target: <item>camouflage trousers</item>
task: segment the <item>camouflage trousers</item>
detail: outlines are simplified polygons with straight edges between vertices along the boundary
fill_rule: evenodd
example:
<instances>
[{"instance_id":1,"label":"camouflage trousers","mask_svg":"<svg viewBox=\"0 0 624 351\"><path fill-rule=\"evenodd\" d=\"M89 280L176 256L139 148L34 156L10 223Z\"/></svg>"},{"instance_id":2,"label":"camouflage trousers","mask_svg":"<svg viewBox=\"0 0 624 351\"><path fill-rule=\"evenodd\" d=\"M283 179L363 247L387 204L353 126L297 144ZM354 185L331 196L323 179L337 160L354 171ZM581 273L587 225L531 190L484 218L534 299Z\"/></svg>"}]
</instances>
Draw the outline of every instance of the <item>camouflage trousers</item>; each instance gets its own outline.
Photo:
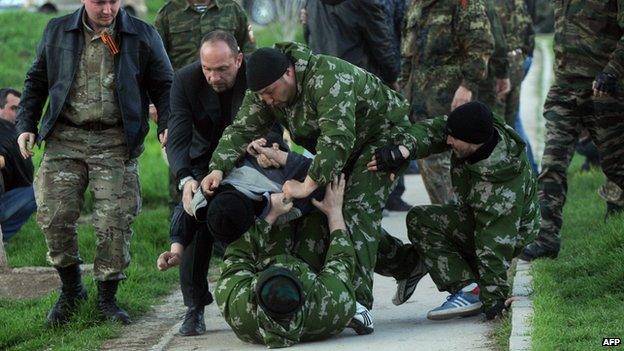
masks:
<instances>
[{"instance_id":1,"label":"camouflage trousers","mask_svg":"<svg viewBox=\"0 0 624 351\"><path fill-rule=\"evenodd\" d=\"M325 339L341 332L347 325L355 313L355 297L352 285L343 282L351 282L352 278L349 273L342 271L336 275L346 274L343 281L336 279L321 278L320 274L324 270L331 240L325 215L317 210L301 218L281 225L274 225L265 235L257 224L238 240L227 246L223 268L226 276L222 276L216 285L215 296L224 317L240 339L247 342L264 343L271 347L286 347L300 341L311 341ZM237 262L231 259L237 251L244 251L256 259L246 263L250 266L265 269L270 266L284 267L299 275L305 294L305 305L289 323L280 325L265 315L261 308L257 307L255 292L257 276L250 276L248 272L228 272ZM337 268L335 261L328 265ZM270 335L279 334L277 338ZM232 273L237 277L232 279Z\"/></svg>"},{"instance_id":2,"label":"camouflage trousers","mask_svg":"<svg viewBox=\"0 0 624 351\"><path fill-rule=\"evenodd\" d=\"M457 202L451 183L450 162L451 151L431 155L425 158L417 160L420 173L427 192L429 196L431 203L436 204L451 204Z\"/></svg>"},{"instance_id":3,"label":"camouflage trousers","mask_svg":"<svg viewBox=\"0 0 624 351\"><path fill-rule=\"evenodd\" d=\"M624 97L615 98L611 97L593 97L591 89L574 89L564 82L557 80L550 90L545 104L546 136L544 154L542 160L542 170L538 178L541 213L541 224L540 233L536 241L543 246L559 249L560 243L560 231L562 224L562 209L566 200L567 186L567 170L573 154L575 144L583 128L587 129L599 152L602 168L607 178L621 188L624 188ZM584 86L591 87L591 81L586 81Z\"/></svg>"},{"instance_id":4,"label":"camouflage trousers","mask_svg":"<svg viewBox=\"0 0 624 351\"><path fill-rule=\"evenodd\" d=\"M94 207L92 217L96 238L96 252L94 260L94 278L99 281L125 279L124 270L128 267L130 260L129 246L132 235L131 225L140 210L141 202L137 164L136 159L128 159L123 131L119 127L101 131L87 131L59 124L47 142L44 156L35 180L36 199L38 208L37 220L45 236L48 248L47 258L49 263L56 267L64 267L82 262L78 248L77 223L83 203L84 195L88 184L93 192Z\"/></svg>"},{"instance_id":5,"label":"camouflage trousers","mask_svg":"<svg viewBox=\"0 0 624 351\"><path fill-rule=\"evenodd\" d=\"M507 271L513 258L519 254L526 243L526 239L532 239L537 230L538 224L537 206L524 209L520 218L509 218L509 227L502 237L484 237L485 235L475 236L477 224L471 211L467 208L457 205L429 205L427 206L417 206L411 209L407 217L408 236L413 245L424 261L425 266L439 290L454 293L472 282L478 282L481 289L481 299L486 306L492 306L497 302L506 298L510 292L507 280Z\"/></svg>"},{"instance_id":6,"label":"camouflage trousers","mask_svg":"<svg viewBox=\"0 0 624 351\"><path fill-rule=\"evenodd\" d=\"M389 139L381 139L364 147L354 161L353 165L348 171L344 198L343 213L346 224L355 246L356 258L356 264L354 278L354 284L357 301L372 310L373 300L373 277L376 264L379 241L382 234L381 222L383 209L386 201L396 182L391 181L387 172L368 172L366 165L372 158L374 150L391 142ZM404 168L396 174L397 178L403 174Z\"/></svg>"}]
</instances>

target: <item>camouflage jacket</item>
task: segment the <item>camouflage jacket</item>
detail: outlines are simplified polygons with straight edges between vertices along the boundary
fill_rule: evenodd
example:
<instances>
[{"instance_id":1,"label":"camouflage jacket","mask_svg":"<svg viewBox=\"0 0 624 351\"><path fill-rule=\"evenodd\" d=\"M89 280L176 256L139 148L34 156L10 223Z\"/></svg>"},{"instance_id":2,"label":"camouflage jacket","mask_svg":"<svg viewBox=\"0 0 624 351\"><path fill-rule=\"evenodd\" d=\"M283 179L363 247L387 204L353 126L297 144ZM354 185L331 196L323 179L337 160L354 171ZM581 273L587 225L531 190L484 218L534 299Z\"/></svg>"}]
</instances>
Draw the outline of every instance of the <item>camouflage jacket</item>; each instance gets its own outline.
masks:
<instances>
[{"instance_id":1,"label":"camouflage jacket","mask_svg":"<svg viewBox=\"0 0 624 351\"><path fill-rule=\"evenodd\" d=\"M456 157L454 153L451 159L451 178L454 192L457 194L460 206L473 216L475 227L474 235L482 300L486 306L491 306L493 301L499 301L507 297L506 271L514 254L514 246L518 250L531 240L539 228L539 206L537 200L537 181L529 166L524 143L518 134L501 120L495 119L495 127L500 137L498 143L488 158L472 164ZM408 147L411 157L415 159L450 149L446 142L446 116L414 124L411 131L412 143Z\"/></svg>"},{"instance_id":2,"label":"camouflage jacket","mask_svg":"<svg viewBox=\"0 0 624 351\"><path fill-rule=\"evenodd\" d=\"M624 39L622 38L624 25L624 0L554 0L553 4L555 12L555 37L554 44L557 68L556 76L570 81L580 78L587 78L583 84L591 88L591 80L602 71L615 75L621 79L624 78Z\"/></svg>"},{"instance_id":3,"label":"camouflage jacket","mask_svg":"<svg viewBox=\"0 0 624 351\"><path fill-rule=\"evenodd\" d=\"M534 44L534 33L532 19L528 11L525 0L493 0L494 11L498 14L503 30L509 52L516 49L521 49L525 55L532 55Z\"/></svg>"},{"instance_id":4,"label":"camouflage jacket","mask_svg":"<svg viewBox=\"0 0 624 351\"><path fill-rule=\"evenodd\" d=\"M377 77L347 62L334 57L314 54L304 45L296 43L277 43L276 48L283 51L294 63L297 86L297 95L293 104L284 108L267 106L255 93L248 91L233 124L227 127L211 159L210 170L220 169L226 174L232 169L237 159L244 154L246 145L252 140L265 134L269 127L276 121L288 129L294 141L316 155L307 175L321 185L328 183L332 178L340 173L348 160L359 155L359 151L363 146L375 141L382 136L405 135L410 125L407 115L408 111L407 102L397 93L388 87Z\"/></svg>"},{"instance_id":5,"label":"camouflage jacket","mask_svg":"<svg viewBox=\"0 0 624 351\"><path fill-rule=\"evenodd\" d=\"M486 13L491 26L491 30L494 41L494 49L488 64L491 71L488 75L492 75L496 78L500 79L509 77L509 62L507 54L509 50L506 39L499 12L497 13L493 0L484 0L486 7Z\"/></svg>"},{"instance_id":6,"label":"camouflage jacket","mask_svg":"<svg viewBox=\"0 0 624 351\"><path fill-rule=\"evenodd\" d=\"M235 242L229 245L225 253L222 273L215 289L216 300L222 315L240 339L244 341L266 344L269 348L290 346L300 341L318 340L340 333L345 327L355 312L355 300L352 282L355 260L354 245L348 233L342 230L335 230L330 235L330 243L326 255L324 266L317 272L302 260L289 254L270 255L281 251L274 246L282 244L284 240L275 240L272 235L282 236L284 232L293 229L289 226L271 228L268 223L258 219L254 227ZM277 321L266 315L257 303L255 293L258 276L264 270L272 266L288 268L298 276L303 286L305 303L290 321Z\"/></svg>"},{"instance_id":7,"label":"camouflage jacket","mask_svg":"<svg viewBox=\"0 0 624 351\"><path fill-rule=\"evenodd\" d=\"M197 60L201 41L204 35L214 30L223 30L234 35L241 49L247 53L255 50L255 43L251 42L249 34L249 23L245 12L238 4L231 0L212 0L210 5L202 12L189 5L188 0L170 0L159 10L155 22L155 26L161 36L174 70L177 70Z\"/></svg>"},{"instance_id":8,"label":"camouflage jacket","mask_svg":"<svg viewBox=\"0 0 624 351\"><path fill-rule=\"evenodd\" d=\"M414 0L407 12L402 45L402 63L400 81L405 85L406 93L412 98L418 98L419 93L429 91L428 86L436 80L444 79L454 92L460 84L474 92L477 91L478 82L486 76L487 63L494 49L494 42L489 21L486 15L486 8L484 0Z\"/></svg>"}]
</instances>

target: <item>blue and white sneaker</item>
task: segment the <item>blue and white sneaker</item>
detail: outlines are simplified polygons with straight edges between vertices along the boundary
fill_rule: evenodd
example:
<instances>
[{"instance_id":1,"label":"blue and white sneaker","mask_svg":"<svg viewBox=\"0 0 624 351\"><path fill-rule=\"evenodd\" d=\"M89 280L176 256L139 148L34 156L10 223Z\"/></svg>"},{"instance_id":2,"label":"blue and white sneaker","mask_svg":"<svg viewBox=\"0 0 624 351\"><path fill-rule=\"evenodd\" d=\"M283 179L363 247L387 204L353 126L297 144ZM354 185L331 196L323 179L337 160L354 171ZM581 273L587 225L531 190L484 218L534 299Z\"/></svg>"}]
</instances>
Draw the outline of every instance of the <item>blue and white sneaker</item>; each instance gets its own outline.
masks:
<instances>
[{"instance_id":1,"label":"blue and white sneaker","mask_svg":"<svg viewBox=\"0 0 624 351\"><path fill-rule=\"evenodd\" d=\"M479 296L480 289L476 283L472 283L454 294L451 294L441 306L428 312L427 318L431 320L445 320L457 317L463 317L475 315L481 313L482 302L480 301Z\"/></svg>"},{"instance_id":2,"label":"blue and white sneaker","mask_svg":"<svg viewBox=\"0 0 624 351\"><path fill-rule=\"evenodd\" d=\"M364 306L357 302L356 303L356 312L349 323L347 327L353 329L359 335L364 335L371 334L374 330L373 317L370 311Z\"/></svg>"}]
</instances>

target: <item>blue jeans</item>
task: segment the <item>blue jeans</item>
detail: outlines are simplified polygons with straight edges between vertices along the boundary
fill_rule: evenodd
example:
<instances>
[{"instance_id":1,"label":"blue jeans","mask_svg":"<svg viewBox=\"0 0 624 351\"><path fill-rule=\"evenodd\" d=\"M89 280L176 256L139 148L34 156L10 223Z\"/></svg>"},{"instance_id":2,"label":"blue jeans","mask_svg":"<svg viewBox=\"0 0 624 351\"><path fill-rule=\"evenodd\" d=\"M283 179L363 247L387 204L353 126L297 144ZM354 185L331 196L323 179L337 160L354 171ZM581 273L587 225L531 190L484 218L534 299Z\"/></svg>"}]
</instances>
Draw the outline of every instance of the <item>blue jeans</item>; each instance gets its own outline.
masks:
<instances>
[{"instance_id":1,"label":"blue jeans","mask_svg":"<svg viewBox=\"0 0 624 351\"><path fill-rule=\"evenodd\" d=\"M2 228L3 240L7 241L16 234L23 225L36 210L37 208L35 201L34 191L32 186L27 186L13 189L1 195L0 196L0 224Z\"/></svg>"},{"instance_id":2,"label":"blue jeans","mask_svg":"<svg viewBox=\"0 0 624 351\"><path fill-rule=\"evenodd\" d=\"M514 128L521 138L525 141L527 154L530 165L533 170L535 175L538 175L538 168L533 155L532 150L529 139L524 130L519 110L516 117ZM524 78L526 76L532 64L532 56L527 56L523 64Z\"/></svg>"}]
</instances>

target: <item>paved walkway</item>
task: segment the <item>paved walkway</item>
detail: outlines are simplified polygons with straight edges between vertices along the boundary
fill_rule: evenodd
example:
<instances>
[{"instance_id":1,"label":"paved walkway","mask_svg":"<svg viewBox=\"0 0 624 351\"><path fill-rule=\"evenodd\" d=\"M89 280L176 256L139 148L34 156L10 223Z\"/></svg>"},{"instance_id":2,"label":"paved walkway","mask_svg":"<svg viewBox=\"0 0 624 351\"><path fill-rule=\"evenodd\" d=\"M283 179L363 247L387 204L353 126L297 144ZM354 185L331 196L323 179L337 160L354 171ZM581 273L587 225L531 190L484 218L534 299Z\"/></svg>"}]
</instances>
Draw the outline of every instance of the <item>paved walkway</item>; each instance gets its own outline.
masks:
<instances>
[{"instance_id":1,"label":"paved walkway","mask_svg":"<svg viewBox=\"0 0 624 351\"><path fill-rule=\"evenodd\" d=\"M336 337L326 341L297 345L291 350L309 350L322 348L328 350L369 350L382 351L386 346L390 350L490 350L491 342L488 335L494 324L484 322L478 317L459 319L443 322L435 322L425 319L427 311L441 304L448 294L438 292L433 283L428 276L422 280L411 300L401 306L394 306L391 302L395 287L395 280L376 275L374 289L375 301L374 318L375 332L367 336L357 336L352 330L346 330ZM155 349L176 350L263 350L264 346L247 344L238 339L220 315L214 303L206 309L206 321L208 332L204 335L196 337L183 337L175 334L179 325L173 327L170 332ZM420 176L407 176L406 183L407 191L403 199L413 204L427 204L428 200ZM392 213L383 219L383 225L390 233L406 241L405 214Z\"/></svg>"}]
</instances>

